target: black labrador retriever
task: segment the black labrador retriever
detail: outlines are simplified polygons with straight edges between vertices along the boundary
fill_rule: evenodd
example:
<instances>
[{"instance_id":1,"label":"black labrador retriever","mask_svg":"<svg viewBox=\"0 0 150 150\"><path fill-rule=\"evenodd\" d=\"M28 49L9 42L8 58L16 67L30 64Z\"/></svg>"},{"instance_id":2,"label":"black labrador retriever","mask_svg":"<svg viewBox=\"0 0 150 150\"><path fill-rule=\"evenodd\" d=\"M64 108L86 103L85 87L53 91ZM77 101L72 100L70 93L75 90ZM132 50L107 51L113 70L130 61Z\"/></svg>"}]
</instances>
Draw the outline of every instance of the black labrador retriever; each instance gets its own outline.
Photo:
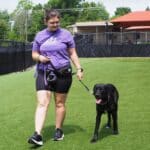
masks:
<instances>
[{"instance_id":1,"label":"black labrador retriever","mask_svg":"<svg viewBox=\"0 0 150 150\"><path fill-rule=\"evenodd\" d=\"M118 103L119 94L117 88L112 84L95 84L93 90L93 95L95 96L96 102L96 109L97 113L95 127L93 138L91 140L92 143L97 141L98 139L98 131L100 126L101 118L102 114L106 111L108 114L108 121L106 125L106 128L110 128L111 126L111 117L112 115L113 123L113 134L118 134L118 123L117 119Z\"/></svg>"}]
</instances>

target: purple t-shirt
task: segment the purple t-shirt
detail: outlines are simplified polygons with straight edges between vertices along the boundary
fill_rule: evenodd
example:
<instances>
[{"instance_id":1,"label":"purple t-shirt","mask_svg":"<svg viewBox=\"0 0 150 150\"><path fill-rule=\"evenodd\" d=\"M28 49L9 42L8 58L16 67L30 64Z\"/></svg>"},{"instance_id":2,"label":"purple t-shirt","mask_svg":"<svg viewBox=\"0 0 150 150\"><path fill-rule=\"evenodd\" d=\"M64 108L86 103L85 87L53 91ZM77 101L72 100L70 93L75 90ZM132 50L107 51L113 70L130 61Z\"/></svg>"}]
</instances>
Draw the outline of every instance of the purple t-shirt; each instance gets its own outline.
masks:
<instances>
[{"instance_id":1,"label":"purple t-shirt","mask_svg":"<svg viewBox=\"0 0 150 150\"><path fill-rule=\"evenodd\" d=\"M70 58L68 50L70 48L75 48L75 43L73 37L70 32L64 29L60 28L56 30L58 31L52 32L47 29L45 29L37 33L37 34L35 37L33 44L32 51L38 51L41 55L49 57L53 65L56 69L58 69L65 66L70 64ZM51 65L51 63L45 63L47 64L41 63L38 64L38 69L44 70L42 69L46 68L53 69L53 68Z\"/></svg>"}]
</instances>

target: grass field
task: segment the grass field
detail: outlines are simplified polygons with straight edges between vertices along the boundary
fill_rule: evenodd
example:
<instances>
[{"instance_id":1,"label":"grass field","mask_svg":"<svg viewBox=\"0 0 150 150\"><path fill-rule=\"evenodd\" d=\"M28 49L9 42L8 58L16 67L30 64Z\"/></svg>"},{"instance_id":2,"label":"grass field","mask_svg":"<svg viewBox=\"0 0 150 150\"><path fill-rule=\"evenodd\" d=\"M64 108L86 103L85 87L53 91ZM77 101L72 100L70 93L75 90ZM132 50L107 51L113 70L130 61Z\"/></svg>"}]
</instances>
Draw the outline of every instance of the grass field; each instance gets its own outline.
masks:
<instances>
[{"instance_id":1,"label":"grass field","mask_svg":"<svg viewBox=\"0 0 150 150\"><path fill-rule=\"evenodd\" d=\"M43 131L44 146L37 149L44 150L99 150L97 149L106 150L150 150L150 73L150 58L89 58L87 59L81 59L81 63L84 69L84 83L88 85L91 90L95 83L114 83L118 89L120 94L119 105L119 128L120 134L116 136L112 135L110 130L103 128L106 121L106 115L102 116L101 133L98 143L92 144L89 142L92 136L95 122L95 105L93 96L91 96L77 80L75 76L67 101L67 114L64 126L65 137L63 141L59 142L55 142L51 140L53 136L55 125L54 103L52 99ZM20 73L15 73L3 76L0 76L0 150L22 150L33 149L27 142L27 138L34 132L34 115L36 104L36 100L33 75L34 69L28 71Z\"/></svg>"}]
</instances>

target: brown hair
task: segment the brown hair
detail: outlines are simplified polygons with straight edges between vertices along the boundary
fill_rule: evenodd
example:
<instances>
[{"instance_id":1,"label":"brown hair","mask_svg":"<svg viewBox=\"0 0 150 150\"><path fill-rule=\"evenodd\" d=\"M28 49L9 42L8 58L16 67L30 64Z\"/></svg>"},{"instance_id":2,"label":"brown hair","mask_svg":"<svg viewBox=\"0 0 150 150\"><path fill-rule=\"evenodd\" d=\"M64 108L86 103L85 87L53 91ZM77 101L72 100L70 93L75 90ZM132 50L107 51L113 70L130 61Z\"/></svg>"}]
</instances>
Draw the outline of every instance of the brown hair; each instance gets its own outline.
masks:
<instances>
[{"instance_id":1,"label":"brown hair","mask_svg":"<svg viewBox=\"0 0 150 150\"><path fill-rule=\"evenodd\" d=\"M50 9L52 10L45 10L45 20L46 22L50 19L54 17L56 17L60 19L60 13L56 10L54 9Z\"/></svg>"}]
</instances>

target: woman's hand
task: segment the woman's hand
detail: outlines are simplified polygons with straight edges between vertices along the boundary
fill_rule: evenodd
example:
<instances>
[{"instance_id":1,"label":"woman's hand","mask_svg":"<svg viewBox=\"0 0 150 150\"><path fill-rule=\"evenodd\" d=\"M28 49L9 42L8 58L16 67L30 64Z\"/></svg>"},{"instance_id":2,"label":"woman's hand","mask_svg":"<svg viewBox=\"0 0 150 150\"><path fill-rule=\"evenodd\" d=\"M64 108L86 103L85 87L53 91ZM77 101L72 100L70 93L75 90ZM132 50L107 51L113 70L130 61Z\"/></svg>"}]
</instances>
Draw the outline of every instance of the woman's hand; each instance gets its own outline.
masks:
<instances>
[{"instance_id":1,"label":"woman's hand","mask_svg":"<svg viewBox=\"0 0 150 150\"><path fill-rule=\"evenodd\" d=\"M39 55L38 58L39 61L43 63L46 63L50 61L51 60L47 57L42 55Z\"/></svg>"},{"instance_id":2,"label":"woman's hand","mask_svg":"<svg viewBox=\"0 0 150 150\"><path fill-rule=\"evenodd\" d=\"M33 60L38 61L36 62L46 63L50 61L50 58L47 57L40 54L39 53L38 51L32 51L32 56Z\"/></svg>"},{"instance_id":3,"label":"woman's hand","mask_svg":"<svg viewBox=\"0 0 150 150\"><path fill-rule=\"evenodd\" d=\"M82 80L83 76L83 69L77 69L77 76L78 80Z\"/></svg>"}]
</instances>

